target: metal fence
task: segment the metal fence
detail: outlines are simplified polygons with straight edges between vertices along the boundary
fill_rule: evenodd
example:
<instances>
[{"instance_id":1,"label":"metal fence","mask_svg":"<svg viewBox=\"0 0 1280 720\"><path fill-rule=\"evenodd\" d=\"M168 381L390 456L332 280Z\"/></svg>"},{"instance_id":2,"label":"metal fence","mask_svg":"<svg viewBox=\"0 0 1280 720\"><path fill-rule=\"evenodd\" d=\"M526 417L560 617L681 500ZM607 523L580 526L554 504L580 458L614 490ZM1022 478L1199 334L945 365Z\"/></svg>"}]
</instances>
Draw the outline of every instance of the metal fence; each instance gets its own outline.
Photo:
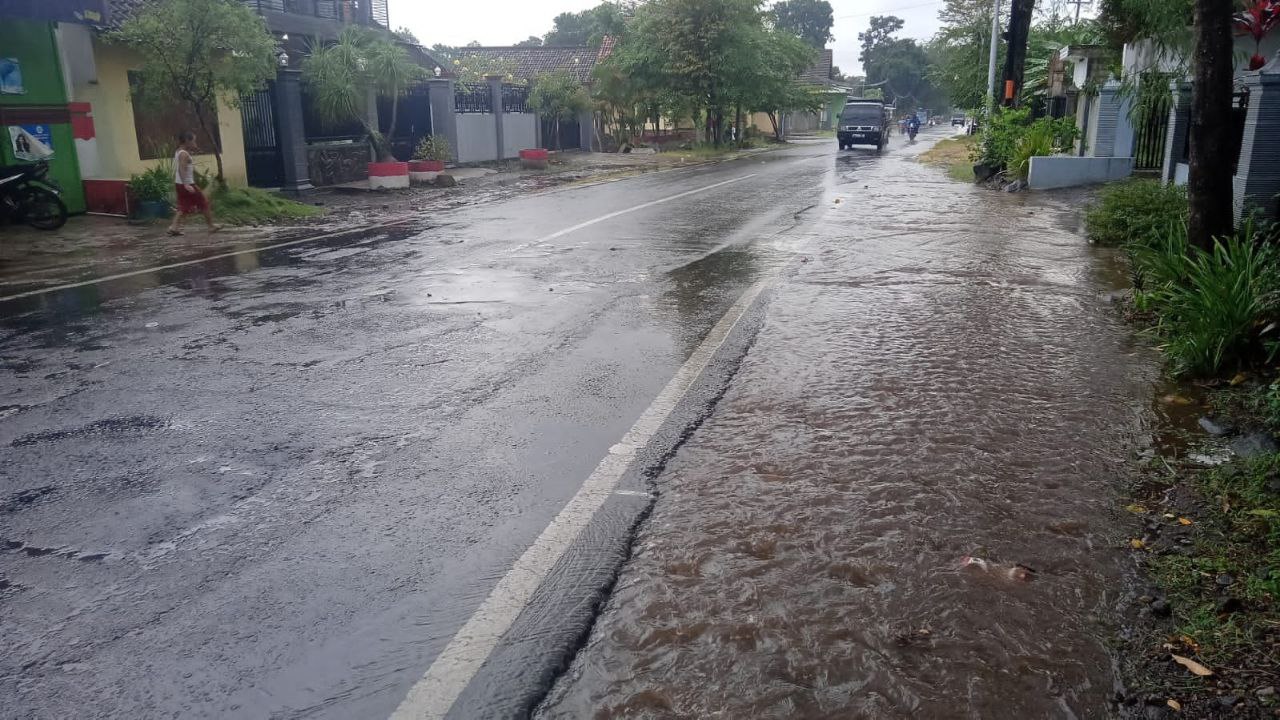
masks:
<instances>
[{"instance_id":1,"label":"metal fence","mask_svg":"<svg viewBox=\"0 0 1280 720\"><path fill-rule=\"evenodd\" d=\"M243 3L259 12L271 12L301 15L345 22L364 22L361 12L361 0L242 0ZM383 27L388 27L389 23L387 0L363 0L372 4L368 6L368 20Z\"/></svg>"},{"instance_id":2,"label":"metal fence","mask_svg":"<svg viewBox=\"0 0 1280 720\"><path fill-rule=\"evenodd\" d=\"M512 85L503 84L502 89L502 101L504 113L526 113L530 112L527 105L529 90L528 86Z\"/></svg>"},{"instance_id":3,"label":"metal fence","mask_svg":"<svg viewBox=\"0 0 1280 720\"><path fill-rule=\"evenodd\" d=\"M1159 170L1163 163L1172 98L1169 93L1158 93L1145 96L1141 98L1133 118L1135 126L1134 153L1136 170Z\"/></svg>"},{"instance_id":4,"label":"metal fence","mask_svg":"<svg viewBox=\"0 0 1280 720\"><path fill-rule=\"evenodd\" d=\"M489 86L484 83L468 83L460 82L455 84L454 94L455 112L462 113L493 113L492 95Z\"/></svg>"}]
</instances>

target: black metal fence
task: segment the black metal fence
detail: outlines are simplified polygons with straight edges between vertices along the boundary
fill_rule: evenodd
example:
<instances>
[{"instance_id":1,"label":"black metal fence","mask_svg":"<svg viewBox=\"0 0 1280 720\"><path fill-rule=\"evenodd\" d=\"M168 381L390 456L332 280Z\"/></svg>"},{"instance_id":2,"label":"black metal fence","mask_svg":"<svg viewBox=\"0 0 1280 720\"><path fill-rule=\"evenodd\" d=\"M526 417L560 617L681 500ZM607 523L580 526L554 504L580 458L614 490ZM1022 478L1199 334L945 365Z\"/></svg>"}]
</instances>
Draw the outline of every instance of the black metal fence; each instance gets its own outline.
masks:
<instances>
[{"instance_id":1,"label":"black metal fence","mask_svg":"<svg viewBox=\"0 0 1280 720\"><path fill-rule=\"evenodd\" d=\"M454 94L455 106L455 111L459 113L493 113L492 95L489 86L484 83L468 83L460 82L455 84Z\"/></svg>"},{"instance_id":2,"label":"black metal fence","mask_svg":"<svg viewBox=\"0 0 1280 720\"><path fill-rule=\"evenodd\" d=\"M1163 164L1172 98L1169 93L1155 93L1140 98L1134 114L1135 134L1134 145L1135 169L1139 171L1160 169Z\"/></svg>"},{"instance_id":3,"label":"black metal fence","mask_svg":"<svg viewBox=\"0 0 1280 720\"><path fill-rule=\"evenodd\" d=\"M271 12L293 14L347 22L371 22L386 28L389 24L387 0L242 0L243 3L259 12ZM372 2L368 7L368 17L362 12L361 2Z\"/></svg>"},{"instance_id":4,"label":"black metal fence","mask_svg":"<svg viewBox=\"0 0 1280 720\"><path fill-rule=\"evenodd\" d=\"M1233 165L1233 174L1238 171L1239 159L1243 143L1243 138L1246 126L1250 99L1248 88L1242 88L1233 93L1232 114L1233 145L1230 149Z\"/></svg>"},{"instance_id":5,"label":"black metal fence","mask_svg":"<svg viewBox=\"0 0 1280 720\"><path fill-rule=\"evenodd\" d=\"M241 110L248 183L256 187L279 187L283 181L283 166L274 111L274 83L270 83L267 88L241 98Z\"/></svg>"},{"instance_id":6,"label":"black metal fence","mask_svg":"<svg viewBox=\"0 0 1280 720\"><path fill-rule=\"evenodd\" d=\"M527 105L529 90L528 86L512 85L508 85L504 84L502 88L503 113L526 113L530 112Z\"/></svg>"}]
</instances>

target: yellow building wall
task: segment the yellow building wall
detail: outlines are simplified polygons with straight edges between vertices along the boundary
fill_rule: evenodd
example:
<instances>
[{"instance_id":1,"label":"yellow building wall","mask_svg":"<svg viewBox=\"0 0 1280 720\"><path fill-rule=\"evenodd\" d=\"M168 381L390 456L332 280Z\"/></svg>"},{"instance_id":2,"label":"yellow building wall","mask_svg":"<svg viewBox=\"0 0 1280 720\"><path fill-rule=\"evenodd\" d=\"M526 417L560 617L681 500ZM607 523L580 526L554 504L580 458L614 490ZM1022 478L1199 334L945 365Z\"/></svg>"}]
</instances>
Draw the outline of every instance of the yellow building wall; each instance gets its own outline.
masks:
<instances>
[{"instance_id":1,"label":"yellow building wall","mask_svg":"<svg viewBox=\"0 0 1280 720\"><path fill-rule=\"evenodd\" d=\"M91 179L87 174L85 179L128 180L132 174L140 173L157 164L158 160L141 160L138 145L128 78L128 71L139 69L140 63L134 55L125 48L108 44L96 37L93 42L97 76L97 83L79 83L71 89L72 101L91 103L96 133L99 169ZM247 176L241 115L239 111L223 102L218 109L219 132L222 144L222 156L225 177L230 186L247 186ZM216 171L215 156L208 154L197 156L197 167L212 174ZM207 151L208 140L200 138L202 149ZM174 128L175 136L181 128Z\"/></svg>"},{"instance_id":2,"label":"yellow building wall","mask_svg":"<svg viewBox=\"0 0 1280 720\"><path fill-rule=\"evenodd\" d=\"M773 123L770 119L767 113L760 112L752 114L747 120L746 124L755 128L764 135L771 137L775 135L776 129Z\"/></svg>"}]
</instances>

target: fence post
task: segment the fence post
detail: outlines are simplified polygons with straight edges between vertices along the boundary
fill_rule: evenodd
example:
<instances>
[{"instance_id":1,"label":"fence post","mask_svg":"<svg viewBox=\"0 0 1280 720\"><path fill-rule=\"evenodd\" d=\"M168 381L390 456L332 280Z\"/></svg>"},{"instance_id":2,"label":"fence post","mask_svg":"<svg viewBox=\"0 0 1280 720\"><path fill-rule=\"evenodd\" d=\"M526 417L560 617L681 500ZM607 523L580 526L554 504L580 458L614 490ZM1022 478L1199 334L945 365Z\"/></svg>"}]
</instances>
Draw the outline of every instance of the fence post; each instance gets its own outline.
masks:
<instances>
[{"instance_id":1,"label":"fence post","mask_svg":"<svg viewBox=\"0 0 1280 720\"><path fill-rule=\"evenodd\" d=\"M1185 145L1190 122L1191 84L1181 81L1172 81L1169 86L1172 97L1169 113L1169 119L1162 171L1162 180L1166 185L1175 181L1176 169L1182 158L1182 149Z\"/></svg>"},{"instance_id":2,"label":"fence post","mask_svg":"<svg viewBox=\"0 0 1280 720\"><path fill-rule=\"evenodd\" d=\"M427 80L428 92L428 99L431 117L432 134L444 137L449 144L455 162L463 162L459 156L460 148L458 141L457 120L455 112L455 103L454 80L447 78L435 78Z\"/></svg>"},{"instance_id":3,"label":"fence post","mask_svg":"<svg viewBox=\"0 0 1280 720\"><path fill-rule=\"evenodd\" d=\"M1237 224L1255 207L1273 220L1280 216L1279 200L1280 192L1280 145L1275 140L1280 137L1280 54L1276 59L1256 73L1248 73L1241 79L1249 92L1248 106L1236 175L1233 182L1235 219Z\"/></svg>"},{"instance_id":4,"label":"fence post","mask_svg":"<svg viewBox=\"0 0 1280 720\"><path fill-rule=\"evenodd\" d=\"M484 77L490 89L492 109L495 123L496 141L496 159L500 161L504 159L504 124L503 117L504 113L503 100L503 74L491 74Z\"/></svg>"},{"instance_id":5,"label":"fence post","mask_svg":"<svg viewBox=\"0 0 1280 720\"><path fill-rule=\"evenodd\" d=\"M300 83L301 71L282 67L277 73L275 92L277 135L283 169L282 192L289 194L302 194L314 189L310 182Z\"/></svg>"}]
</instances>

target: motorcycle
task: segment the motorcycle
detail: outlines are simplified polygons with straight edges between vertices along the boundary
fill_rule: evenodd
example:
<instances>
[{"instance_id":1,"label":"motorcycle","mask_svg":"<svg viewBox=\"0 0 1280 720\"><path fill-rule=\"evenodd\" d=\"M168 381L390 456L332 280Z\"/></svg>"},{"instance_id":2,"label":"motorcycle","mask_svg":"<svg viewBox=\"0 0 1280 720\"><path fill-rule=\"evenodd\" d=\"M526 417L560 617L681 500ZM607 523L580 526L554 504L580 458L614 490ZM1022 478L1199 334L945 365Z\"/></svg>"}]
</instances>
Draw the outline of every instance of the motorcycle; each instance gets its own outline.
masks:
<instances>
[{"instance_id":1,"label":"motorcycle","mask_svg":"<svg viewBox=\"0 0 1280 720\"><path fill-rule=\"evenodd\" d=\"M916 138L918 131L918 127L909 124L907 130L910 142L914 142Z\"/></svg>"},{"instance_id":2,"label":"motorcycle","mask_svg":"<svg viewBox=\"0 0 1280 720\"><path fill-rule=\"evenodd\" d=\"M9 166L0 166L0 219L27 224L40 230L56 230L64 225L68 217L68 210L60 196L62 191L56 182L48 177L49 168L47 161L38 163Z\"/></svg>"}]
</instances>

